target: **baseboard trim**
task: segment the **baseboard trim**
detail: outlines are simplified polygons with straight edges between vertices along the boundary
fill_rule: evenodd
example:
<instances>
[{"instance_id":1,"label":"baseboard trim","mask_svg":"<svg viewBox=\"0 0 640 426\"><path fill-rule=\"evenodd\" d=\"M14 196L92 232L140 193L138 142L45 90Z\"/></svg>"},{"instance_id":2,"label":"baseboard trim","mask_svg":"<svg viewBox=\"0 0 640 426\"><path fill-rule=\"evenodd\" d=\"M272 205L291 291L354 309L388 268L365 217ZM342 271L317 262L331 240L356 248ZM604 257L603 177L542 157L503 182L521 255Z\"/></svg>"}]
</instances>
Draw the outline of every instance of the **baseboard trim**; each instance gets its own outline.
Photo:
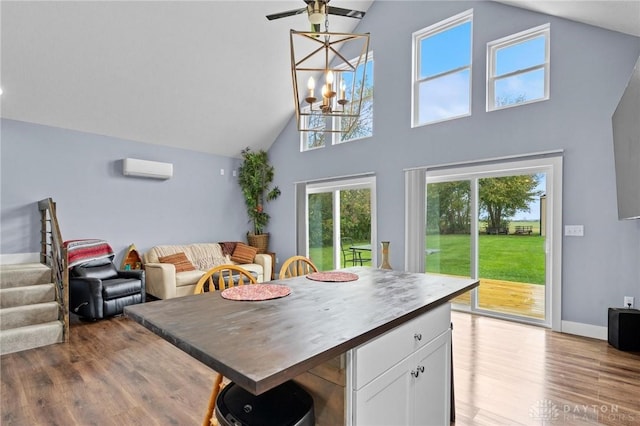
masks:
<instances>
[{"instance_id":1,"label":"baseboard trim","mask_svg":"<svg viewBox=\"0 0 640 426\"><path fill-rule=\"evenodd\" d=\"M608 340L608 328L606 327L568 321L562 321L561 326L561 332L586 337L598 339L603 340Z\"/></svg>"},{"instance_id":2,"label":"baseboard trim","mask_svg":"<svg viewBox=\"0 0 640 426\"><path fill-rule=\"evenodd\" d=\"M40 253L36 252L37 253L26 253L4 254L0 254L0 265L16 264L31 263L40 263Z\"/></svg>"}]
</instances>

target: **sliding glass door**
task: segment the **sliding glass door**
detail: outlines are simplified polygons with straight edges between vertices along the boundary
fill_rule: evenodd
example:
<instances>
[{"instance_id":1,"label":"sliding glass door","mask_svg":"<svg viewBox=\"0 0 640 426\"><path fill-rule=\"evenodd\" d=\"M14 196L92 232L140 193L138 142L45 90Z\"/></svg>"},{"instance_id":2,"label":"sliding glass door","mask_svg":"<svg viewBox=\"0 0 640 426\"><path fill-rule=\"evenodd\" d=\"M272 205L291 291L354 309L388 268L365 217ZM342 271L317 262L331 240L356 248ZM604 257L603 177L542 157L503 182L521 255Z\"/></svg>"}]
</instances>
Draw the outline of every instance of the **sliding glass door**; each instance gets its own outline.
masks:
<instances>
[{"instance_id":1,"label":"sliding glass door","mask_svg":"<svg viewBox=\"0 0 640 426\"><path fill-rule=\"evenodd\" d=\"M467 277L471 276L472 235L471 230L472 217L471 212L471 180L452 180L450 181L427 183L427 211L426 220L425 263L427 272L443 274L454 276ZM467 293L455 299L455 303L469 305L471 296Z\"/></svg>"},{"instance_id":2,"label":"sliding glass door","mask_svg":"<svg viewBox=\"0 0 640 426\"><path fill-rule=\"evenodd\" d=\"M306 188L307 204L307 250L308 256L320 270L329 270L355 266L371 266L376 252L373 237L373 233L375 218L374 206L375 188L375 181L373 177L308 184Z\"/></svg>"},{"instance_id":3,"label":"sliding glass door","mask_svg":"<svg viewBox=\"0 0 640 426\"><path fill-rule=\"evenodd\" d=\"M559 291L552 288L559 283L559 269L552 271L548 268L554 255L550 238L553 233L553 216L548 195L554 193L552 173L553 167L535 161L473 168L460 168L450 171L427 172L426 193L425 271L456 276L467 276L479 279L480 284L477 289L453 300L454 306L460 309L550 326L551 320L552 295L556 294L559 300Z\"/></svg>"}]
</instances>

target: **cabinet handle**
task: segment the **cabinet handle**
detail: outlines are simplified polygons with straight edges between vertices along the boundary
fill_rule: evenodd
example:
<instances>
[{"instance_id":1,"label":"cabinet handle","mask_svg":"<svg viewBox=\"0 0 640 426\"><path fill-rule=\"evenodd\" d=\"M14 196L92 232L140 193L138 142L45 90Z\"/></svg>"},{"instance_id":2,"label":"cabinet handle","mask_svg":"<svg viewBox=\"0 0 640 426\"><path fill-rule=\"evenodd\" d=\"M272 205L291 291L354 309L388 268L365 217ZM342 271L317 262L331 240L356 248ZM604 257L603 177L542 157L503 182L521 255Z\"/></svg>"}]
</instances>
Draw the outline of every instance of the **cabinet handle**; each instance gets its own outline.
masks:
<instances>
[{"instance_id":1,"label":"cabinet handle","mask_svg":"<svg viewBox=\"0 0 640 426\"><path fill-rule=\"evenodd\" d=\"M422 337L422 334L418 333L415 333L414 335L414 339L418 341L421 341Z\"/></svg>"},{"instance_id":2,"label":"cabinet handle","mask_svg":"<svg viewBox=\"0 0 640 426\"><path fill-rule=\"evenodd\" d=\"M424 373L425 367L423 366L418 365L416 369L417 370L411 370L411 375L416 378L421 374L419 373Z\"/></svg>"}]
</instances>

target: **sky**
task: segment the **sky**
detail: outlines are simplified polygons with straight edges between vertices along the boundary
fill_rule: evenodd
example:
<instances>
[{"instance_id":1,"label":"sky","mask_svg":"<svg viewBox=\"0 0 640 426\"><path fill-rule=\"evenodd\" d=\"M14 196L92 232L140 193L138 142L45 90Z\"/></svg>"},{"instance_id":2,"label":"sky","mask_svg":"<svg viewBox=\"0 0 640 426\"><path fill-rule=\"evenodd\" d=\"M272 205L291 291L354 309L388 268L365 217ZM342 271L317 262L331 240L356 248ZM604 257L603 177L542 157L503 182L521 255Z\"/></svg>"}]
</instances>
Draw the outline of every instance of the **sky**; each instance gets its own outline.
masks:
<instances>
[{"instance_id":1,"label":"sky","mask_svg":"<svg viewBox=\"0 0 640 426\"><path fill-rule=\"evenodd\" d=\"M517 212L512 220L540 220L540 204L539 197L535 197L535 201L531 202L529 206L531 211L527 212ZM534 189L537 191L541 191L542 194L546 194L546 173L539 173L540 179L537 187Z\"/></svg>"},{"instance_id":2,"label":"sky","mask_svg":"<svg viewBox=\"0 0 640 426\"><path fill-rule=\"evenodd\" d=\"M419 123L424 124L467 115L470 111L470 73L486 73L485 69L473 69L471 50L472 40L472 22L469 20L436 34L424 37L419 42L419 78L428 80L420 81L418 115ZM536 69L496 80L495 89L495 101L497 105L519 103L544 97L544 69ZM516 71L540 65L545 63L545 38L543 34L529 40L497 49L495 71L497 77Z\"/></svg>"}]
</instances>

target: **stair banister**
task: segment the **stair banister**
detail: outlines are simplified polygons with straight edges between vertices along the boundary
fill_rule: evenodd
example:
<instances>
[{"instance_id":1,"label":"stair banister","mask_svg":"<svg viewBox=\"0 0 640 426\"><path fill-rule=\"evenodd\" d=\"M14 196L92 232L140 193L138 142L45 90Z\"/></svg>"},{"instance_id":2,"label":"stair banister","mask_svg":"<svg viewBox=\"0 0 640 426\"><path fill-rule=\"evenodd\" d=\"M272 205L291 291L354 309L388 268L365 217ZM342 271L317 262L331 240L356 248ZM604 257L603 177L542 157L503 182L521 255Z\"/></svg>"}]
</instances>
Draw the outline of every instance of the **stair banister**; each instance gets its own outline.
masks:
<instances>
[{"instance_id":1,"label":"stair banister","mask_svg":"<svg viewBox=\"0 0 640 426\"><path fill-rule=\"evenodd\" d=\"M63 241L56 213L56 205L52 198L46 198L38 202L38 206L41 216L41 243L40 262L50 267L52 272L52 281L54 282L56 290L56 298L59 308L59 318L63 324L63 330L64 342L69 342L69 336L68 288L69 284L68 273L68 264L67 251L63 245Z\"/></svg>"}]
</instances>

